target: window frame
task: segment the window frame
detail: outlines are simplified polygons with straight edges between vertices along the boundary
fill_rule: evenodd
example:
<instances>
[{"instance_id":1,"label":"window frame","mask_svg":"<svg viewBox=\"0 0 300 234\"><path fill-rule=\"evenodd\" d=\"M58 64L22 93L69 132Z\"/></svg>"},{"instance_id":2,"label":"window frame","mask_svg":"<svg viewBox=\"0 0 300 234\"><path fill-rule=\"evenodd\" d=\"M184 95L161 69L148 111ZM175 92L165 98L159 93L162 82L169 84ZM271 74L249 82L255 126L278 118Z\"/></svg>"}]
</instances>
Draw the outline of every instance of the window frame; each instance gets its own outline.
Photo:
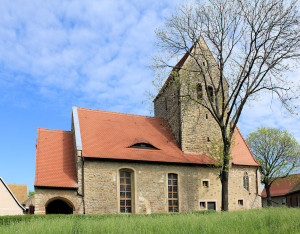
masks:
<instances>
[{"instance_id":1,"label":"window frame","mask_svg":"<svg viewBox=\"0 0 300 234\"><path fill-rule=\"evenodd\" d=\"M167 180L166 179L167 189L167 203L166 205L168 214L169 213L176 213L180 212L180 199L179 178L179 173L175 172L168 172L166 176ZM174 188L173 182L172 185L169 185L169 175L176 175L177 177L177 192L174 193L173 190L173 186ZM175 205L172 204L173 210L173 211L170 211L170 206L169 201L177 201L177 211L174 211ZM169 195L169 188L171 186L172 188L172 190L171 195L172 193L172 197L170 200ZM175 199L173 198L173 194L174 194L177 193L177 198ZM174 181L173 177L172 176L172 181Z\"/></svg>"},{"instance_id":2,"label":"window frame","mask_svg":"<svg viewBox=\"0 0 300 234\"><path fill-rule=\"evenodd\" d=\"M210 180L208 179L202 179L201 182L201 187L205 189L209 189L210 187ZM207 182L207 186L204 186L204 183Z\"/></svg>"},{"instance_id":3,"label":"window frame","mask_svg":"<svg viewBox=\"0 0 300 234\"><path fill-rule=\"evenodd\" d=\"M118 213L121 214L131 214L135 213L136 209L136 187L135 189L136 181L136 170L130 167L122 167L117 169L117 201ZM130 172L131 186L131 213L121 212L121 188L120 190L121 182L121 171Z\"/></svg>"}]
</instances>

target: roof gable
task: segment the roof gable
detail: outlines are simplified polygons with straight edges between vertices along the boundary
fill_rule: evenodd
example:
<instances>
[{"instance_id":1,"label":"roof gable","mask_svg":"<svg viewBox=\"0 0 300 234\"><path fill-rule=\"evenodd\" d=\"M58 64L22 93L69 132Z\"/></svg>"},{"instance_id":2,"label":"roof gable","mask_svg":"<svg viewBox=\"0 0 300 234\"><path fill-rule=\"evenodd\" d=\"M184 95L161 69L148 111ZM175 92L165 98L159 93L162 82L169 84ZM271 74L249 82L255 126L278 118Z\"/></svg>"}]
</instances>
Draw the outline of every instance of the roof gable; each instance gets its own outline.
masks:
<instances>
[{"instance_id":1,"label":"roof gable","mask_svg":"<svg viewBox=\"0 0 300 234\"><path fill-rule=\"evenodd\" d=\"M25 210L25 209L20 203L14 195L10 189L1 177L0 176L0 181L2 184L6 189L10 195L11 197L19 207L23 210ZM3 198L1 194L1 199L3 199Z\"/></svg>"}]
</instances>

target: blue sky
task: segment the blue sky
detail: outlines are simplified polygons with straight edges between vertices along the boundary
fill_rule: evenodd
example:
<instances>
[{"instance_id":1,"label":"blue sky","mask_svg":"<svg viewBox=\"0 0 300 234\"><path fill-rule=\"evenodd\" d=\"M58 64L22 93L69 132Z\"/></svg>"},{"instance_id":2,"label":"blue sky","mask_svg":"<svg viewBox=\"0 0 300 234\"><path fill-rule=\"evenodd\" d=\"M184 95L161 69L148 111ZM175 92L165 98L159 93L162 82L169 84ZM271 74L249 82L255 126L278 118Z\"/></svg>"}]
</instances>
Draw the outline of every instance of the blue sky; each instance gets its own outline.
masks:
<instances>
[{"instance_id":1,"label":"blue sky","mask_svg":"<svg viewBox=\"0 0 300 234\"><path fill-rule=\"evenodd\" d=\"M151 115L148 105L141 102L147 100L147 95L145 91L151 89L153 74L147 67L151 62L151 57L155 49L154 45L155 37L154 31L163 21L163 17L169 14L179 1L169 0L154 1L126 0L122 1L102 0L69 1L59 0L44 1L32 0L2 0L0 6L0 138L1 150L0 175L6 183L27 184L29 190L33 190L35 163L35 151L37 128L45 128L65 130L70 130L71 122L71 107L75 106L127 113L146 115ZM275 127L288 130L293 133L296 138L300 143L300 116L291 116L285 112L275 99L270 105L271 96L264 96L246 107L239 124L240 129L244 136L262 126ZM289 74L291 78L299 81L300 75L300 69L295 74Z\"/></svg>"}]
</instances>

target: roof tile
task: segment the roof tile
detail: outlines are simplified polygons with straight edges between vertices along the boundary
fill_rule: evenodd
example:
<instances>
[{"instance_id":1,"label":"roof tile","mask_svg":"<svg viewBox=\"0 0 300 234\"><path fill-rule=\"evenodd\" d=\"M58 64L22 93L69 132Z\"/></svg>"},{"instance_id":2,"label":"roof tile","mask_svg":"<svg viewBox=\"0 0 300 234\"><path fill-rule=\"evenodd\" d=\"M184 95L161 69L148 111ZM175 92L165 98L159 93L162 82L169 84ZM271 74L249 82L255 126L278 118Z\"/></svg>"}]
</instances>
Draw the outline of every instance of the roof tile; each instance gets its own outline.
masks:
<instances>
[{"instance_id":1,"label":"roof tile","mask_svg":"<svg viewBox=\"0 0 300 234\"><path fill-rule=\"evenodd\" d=\"M71 131L65 131L42 129L38 129L36 161L35 186L65 187L72 188L77 188L77 179L75 165L75 157L73 145L73 139Z\"/></svg>"}]
</instances>

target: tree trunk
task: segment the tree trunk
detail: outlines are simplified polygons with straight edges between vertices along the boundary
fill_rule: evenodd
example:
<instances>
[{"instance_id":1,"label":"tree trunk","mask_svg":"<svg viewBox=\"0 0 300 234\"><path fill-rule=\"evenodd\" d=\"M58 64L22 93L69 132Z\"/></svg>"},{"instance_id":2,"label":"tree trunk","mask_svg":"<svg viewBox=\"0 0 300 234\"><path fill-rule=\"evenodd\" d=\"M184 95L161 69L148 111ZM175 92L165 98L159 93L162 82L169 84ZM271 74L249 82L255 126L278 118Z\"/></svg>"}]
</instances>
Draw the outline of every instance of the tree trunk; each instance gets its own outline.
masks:
<instances>
[{"instance_id":1,"label":"tree trunk","mask_svg":"<svg viewBox=\"0 0 300 234\"><path fill-rule=\"evenodd\" d=\"M267 206L272 206L272 202L271 198L270 187L268 184L265 184L266 191L267 195Z\"/></svg>"},{"instance_id":2,"label":"tree trunk","mask_svg":"<svg viewBox=\"0 0 300 234\"><path fill-rule=\"evenodd\" d=\"M230 163L229 158L230 144L227 140L226 144L224 144L223 159L223 165L221 173L222 192L222 208L221 206L222 211L228 211L229 198L228 196L229 178L229 169Z\"/></svg>"}]
</instances>

